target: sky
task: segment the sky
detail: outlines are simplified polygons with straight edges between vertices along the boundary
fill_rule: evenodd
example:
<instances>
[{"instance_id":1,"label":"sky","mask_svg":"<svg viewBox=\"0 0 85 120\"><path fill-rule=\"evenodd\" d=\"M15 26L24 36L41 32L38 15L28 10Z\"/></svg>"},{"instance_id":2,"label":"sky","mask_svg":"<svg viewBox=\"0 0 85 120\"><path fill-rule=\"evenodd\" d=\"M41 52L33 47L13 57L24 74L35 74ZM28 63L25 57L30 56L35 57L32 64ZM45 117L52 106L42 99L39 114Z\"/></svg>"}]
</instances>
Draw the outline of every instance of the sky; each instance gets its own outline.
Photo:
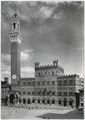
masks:
<instances>
[{"instance_id":1,"label":"sky","mask_svg":"<svg viewBox=\"0 0 85 120\"><path fill-rule=\"evenodd\" d=\"M20 52L21 58L21 77L34 77L35 72L34 69L34 62L40 62L40 65L51 65L54 59L58 59L58 64L64 68L64 72L66 75L73 74L77 74L81 77L83 77L84 57L84 8L84 4L81 0L81 2L63 2L65 1L57 2L48 2L44 1L40 2L38 1L30 2L32 1L27 2L23 1L19 1L15 2L16 1L12 1L6 2L8 1L2 1L1 4L1 71L2 79L3 81L4 77L9 77L10 80L10 74L11 63L10 54L11 50L10 47L9 32L11 31L11 26L10 21L11 23L11 18L15 11L17 11L20 21L22 37L21 50L21 54Z\"/></svg>"}]
</instances>

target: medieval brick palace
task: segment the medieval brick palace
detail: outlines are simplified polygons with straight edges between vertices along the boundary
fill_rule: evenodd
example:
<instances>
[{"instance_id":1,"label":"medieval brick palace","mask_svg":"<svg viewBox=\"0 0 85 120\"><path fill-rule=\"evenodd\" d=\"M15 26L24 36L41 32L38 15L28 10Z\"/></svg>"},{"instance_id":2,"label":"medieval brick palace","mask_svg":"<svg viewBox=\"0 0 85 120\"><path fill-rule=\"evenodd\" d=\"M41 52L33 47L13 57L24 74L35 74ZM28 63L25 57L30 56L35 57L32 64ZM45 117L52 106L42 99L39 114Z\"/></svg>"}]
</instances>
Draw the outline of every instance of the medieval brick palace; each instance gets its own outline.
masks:
<instances>
[{"instance_id":1,"label":"medieval brick palace","mask_svg":"<svg viewBox=\"0 0 85 120\"><path fill-rule=\"evenodd\" d=\"M45 105L50 106L48 105L61 106L65 106L78 107L80 104L80 95L79 91L84 88L84 82L83 78L80 78L79 75L73 74L75 75L65 75L64 72L64 68L61 67L56 59L54 60L53 61L52 65L49 65L41 66L39 62L36 62L35 65L35 78L21 78L20 75L20 49L22 36L20 32L20 22L17 13L15 13L11 19L11 27L12 27L11 31L9 35L10 39L11 51L11 84L8 83L8 78L5 78L5 81L2 82L1 87L1 103L2 105L6 105L23 106L29 107L29 105L43 105L43 106ZM82 105L83 107L83 104Z\"/></svg>"}]
</instances>

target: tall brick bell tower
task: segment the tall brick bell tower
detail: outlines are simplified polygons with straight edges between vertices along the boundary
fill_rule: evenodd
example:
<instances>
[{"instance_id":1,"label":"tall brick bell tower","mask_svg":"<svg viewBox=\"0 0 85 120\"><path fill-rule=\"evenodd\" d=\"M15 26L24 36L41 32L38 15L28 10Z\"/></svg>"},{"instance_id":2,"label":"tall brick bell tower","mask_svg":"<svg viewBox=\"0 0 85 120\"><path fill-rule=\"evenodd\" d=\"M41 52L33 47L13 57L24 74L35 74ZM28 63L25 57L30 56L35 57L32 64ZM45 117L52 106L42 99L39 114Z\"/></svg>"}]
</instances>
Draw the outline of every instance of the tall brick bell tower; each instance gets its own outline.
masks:
<instances>
[{"instance_id":1,"label":"tall brick bell tower","mask_svg":"<svg viewBox=\"0 0 85 120\"><path fill-rule=\"evenodd\" d=\"M14 85L18 85L20 82L20 50L21 40L22 36L21 38L20 27L20 22L17 14L16 11L11 19L11 31L9 35L10 39L11 47L11 84Z\"/></svg>"}]
</instances>

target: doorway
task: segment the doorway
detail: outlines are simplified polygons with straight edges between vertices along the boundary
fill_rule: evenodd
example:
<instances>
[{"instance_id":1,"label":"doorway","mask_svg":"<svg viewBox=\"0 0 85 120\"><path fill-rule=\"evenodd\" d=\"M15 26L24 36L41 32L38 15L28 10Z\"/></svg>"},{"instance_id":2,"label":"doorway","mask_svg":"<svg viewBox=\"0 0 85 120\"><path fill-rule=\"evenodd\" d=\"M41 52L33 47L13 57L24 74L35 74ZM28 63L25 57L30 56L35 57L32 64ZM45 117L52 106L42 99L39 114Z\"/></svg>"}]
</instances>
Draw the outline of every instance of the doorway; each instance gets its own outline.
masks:
<instances>
[{"instance_id":1,"label":"doorway","mask_svg":"<svg viewBox=\"0 0 85 120\"><path fill-rule=\"evenodd\" d=\"M10 94L9 99L10 103L13 104L14 104L15 98L14 94Z\"/></svg>"},{"instance_id":2,"label":"doorway","mask_svg":"<svg viewBox=\"0 0 85 120\"><path fill-rule=\"evenodd\" d=\"M68 99L64 98L63 105L66 106L67 106L67 100Z\"/></svg>"}]
</instances>

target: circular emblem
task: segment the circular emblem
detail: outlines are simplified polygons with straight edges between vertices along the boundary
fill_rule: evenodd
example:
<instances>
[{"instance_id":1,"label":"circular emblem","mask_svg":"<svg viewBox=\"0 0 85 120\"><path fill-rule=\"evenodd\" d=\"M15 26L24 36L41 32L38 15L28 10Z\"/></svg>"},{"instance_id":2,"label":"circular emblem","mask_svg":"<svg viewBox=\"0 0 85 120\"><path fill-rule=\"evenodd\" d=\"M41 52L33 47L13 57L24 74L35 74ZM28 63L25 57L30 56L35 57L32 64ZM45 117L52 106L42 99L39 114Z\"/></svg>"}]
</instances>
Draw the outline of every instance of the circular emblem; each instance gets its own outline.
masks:
<instances>
[{"instance_id":1,"label":"circular emblem","mask_svg":"<svg viewBox=\"0 0 85 120\"><path fill-rule=\"evenodd\" d=\"M16 79L16 75L12 75L12 79Z\"/></svg>"}]
</instances>

